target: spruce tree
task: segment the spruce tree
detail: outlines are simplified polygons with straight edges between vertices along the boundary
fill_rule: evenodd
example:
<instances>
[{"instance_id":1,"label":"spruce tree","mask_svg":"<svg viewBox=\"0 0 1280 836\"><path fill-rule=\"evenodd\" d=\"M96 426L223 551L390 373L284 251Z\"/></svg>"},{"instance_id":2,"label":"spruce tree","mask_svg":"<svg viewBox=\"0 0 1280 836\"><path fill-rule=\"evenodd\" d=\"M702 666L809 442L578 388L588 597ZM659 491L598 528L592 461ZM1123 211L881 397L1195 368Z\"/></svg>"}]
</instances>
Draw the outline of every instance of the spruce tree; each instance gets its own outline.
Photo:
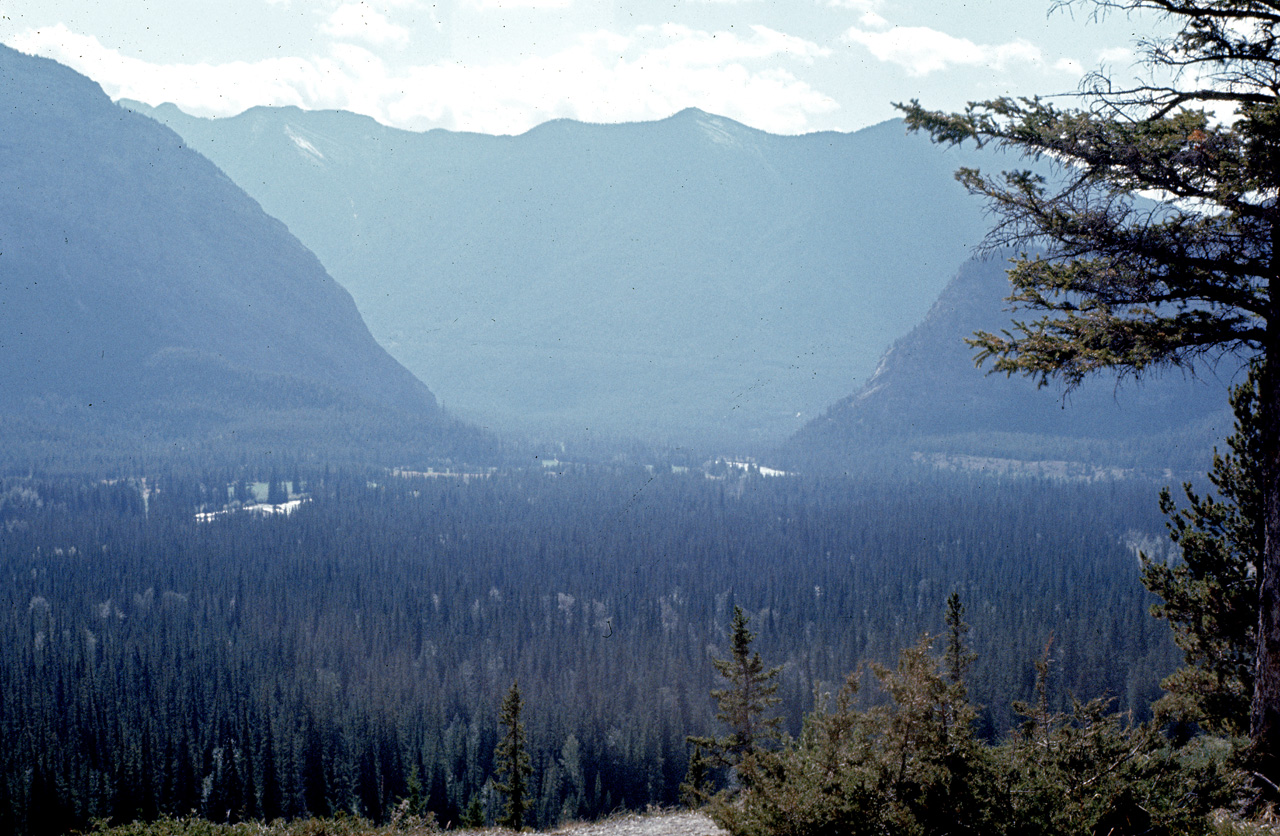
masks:
<instances>
[{"instance_id":1,"label":"spruce tree","mask_svg":"<svg viewBox=\"0 0 1280 836\"><path fill-rule=\"evenodd\" d=\"M1169 693L1155 705L1162 720L1196 723L1214 732L1240 736L1248 731L1258 617L1257 568L1263 546L1264 534L1258 470L1261 444L1255 371L1231 394L1236 420L1234 434L1227 439L1228 454L1215 453L1208 477L1219 495L1199 495L1188 482L1183 486L1187 507L1179 510L1167 488L1161 493L1160 506L1169 519L1170 536L1180 549L1180 560L1170 563L1143 555L1143 583L1163 601L1151 607L1154 616L1168 620L1178 646L1184 651L1186 665L1161 683Z\"/></svg>"},{"instance_id":2,"label":"spruce tree","mask_svg":"<svg viewBox=\"0 0 1280 836\"><path fill-rule=\"evenodd\" d=\"M764 742L778 739L781 717L766 717L766 711L781 701L775 694L778 688L776 678L782 667L765 670L760 654L750 651L755 636L748 628L749 619L739 606L734 607L729 659L712 659L715 669L729 683L728 687L710 692L720 706L716 717L728 727L730 733L722 738L690 737L688 742L709 752L719 764L733 766L739 765Z\"/></svg>"},{"instance_id":3,"label":"spruce tree","mask_svg":"<svg viewBox=\"0 0 1280 836\"><path fill-rule=\"evenodd\" d=\"M1139 41L1141 78L1127 88L1098 73L1084 86L1082 108L1044 99L1000 99L971 104L962 114L928 111L915 102L903 107L909 129L929 131L935 141L997 146L1036 159L1043 168L990 174L963 168L956 176L970 191L987 199L997 221L985 242L990 250L1022 250L1009 272L1014 306L1038 312L1001 333L978 332L973 340L979 362L990 361L994 371L1064 381L1070 388L1101 369L1139 376L1162 367L1193 368L1197 360L1235 353L1259 360L1259 483L1265 544L1256 567L1259 595L1250 732L1256 767L1274 787L1280 780L1280 361L1280 312L1270 284L1280 277L1280 51L1280 7L1268 0L1064 0L1058 6L1090 5L1098 12L1153 13L1168 24L1164 32Z\"/></svg>"},{"instance_id":4,"label":"spruce tree","mask_svg":"<svg viewBox=\"0 0 1280 836\"><path fill-rule=\"evenodd\" d=\"M497 824L518 831L523 827L527 807L528 780L532 772L531 760L527 750L525 733L521 718L523 704L517 680L511 687L501 704L499 722L504 731L495 749L496 768L503 781L494 785L501 792L507 796L506 809Z\"/></svg>"},{"instance_id":5,"label":"spruce tree","mask_svg":"<svg viewBox=\"0 0 1280 836\"><path fill-rule=\"evenodd\" d=\"M709 781L709 764L703 753L702 746L694 745L688 763L685 779L679 788L682 803L691 808L698 808L708 800L707 788Z\"/></svg>"},{"instance_id":6,"label":"spruce tree","mask_svg":"<svg viewBox=\"0 0 1280 836\"><path fill-rule=\"evenodd\" d=\"M422 817L427 810L427 799L424 794L417 761L411 763L406 782L407 794L404 799L407 803L405 807L406 813L410 816L416 818Z\"/></svg>"},{"instance_id":7,"label":"spruce tree","mask_svg":"<svg viewBox=\"0 0 1280 836\"><path fill-rule=\"evenodd\" d=\"M948 640L945 658L947 677L954 686L963 686L964 676L978 656L971 652L967 644L966 636L970 628L964 620L965 609L957 592L953 592L946 601L945 621L948 631Z\"/></svg>"},{"instance_id":8,"label":"spruce tree","mask_svg":"<svg viewBox=\"0 0 1280 836\"><path fill-rule=\"evenodd\" d=\"M267 504L274 505L282 505L288 502L288 492L276 473L273 471L268 483L268 489Z\"/></svg>"},{"instance_id":9,"label":"spruce tree","mask_svg":"<svg viewBox=\"0 0 1280 836\"><path fill-rule=\"evenodd\" d=\"M970 725L972 719L964 676L977 658L977 654L970 650L966 638L970 628L964 620L965 610L958 593L954 592L947 598L945 616L948 638L944 657L945 687L943 694L943 737L946 738L948 728Z\"/></svg>"},{"instance_id":10,"label":"spruce tree","mask_svg":"<svg viewBox=\"0 0 1280 836\"><path fill-rule=\"evenodd\" d=\"M473 795L468 805L462 814L460 824L465 829L482 829L485 825L485 816L479 793Z\"/></svg>"}]
</instances>

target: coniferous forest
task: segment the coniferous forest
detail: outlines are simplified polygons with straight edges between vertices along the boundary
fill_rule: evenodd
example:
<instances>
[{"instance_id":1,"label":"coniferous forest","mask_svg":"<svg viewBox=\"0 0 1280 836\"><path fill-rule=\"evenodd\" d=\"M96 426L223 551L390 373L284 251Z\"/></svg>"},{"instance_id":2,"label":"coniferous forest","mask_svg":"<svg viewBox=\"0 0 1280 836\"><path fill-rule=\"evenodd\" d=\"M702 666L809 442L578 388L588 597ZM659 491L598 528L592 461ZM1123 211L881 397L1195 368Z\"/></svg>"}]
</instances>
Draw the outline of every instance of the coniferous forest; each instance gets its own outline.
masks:
<instances>
[{"instance_id":1,"label":"coniferous forest","mask_svg":"<svg viewBox=\"0 0 1280 836\"><path fill-rule=\"evenodd\" d=\"M4 571L0 673L0 830L18 834L63 833L105 818L115 823L193 813L217 822L352 814L383 822L405 798L447 827L478 809L491 824L502 814L494 754L502 699L518 680L531 765L526 822L535 826L678 802L690 755L687 736L717 734L713 659L728 657L735 606L750 616L756 652L775 666L784 732L798 736L818 683L829 690L862 662L890 662L924 632L943 633L944 602L954 593L963 601L976 660L967 675L977 735L994 741L1017 722L1009 701L1034 699L1037 659L1052 638L1047 698L1053 711L1103 695L1141 720L1180 658L1166 625L1151 618L1137 548L1164 555L1168 544L1152 485L1136 480L1088 484L928 474L875 480L760 475L756 470L592 465L499 470L464 478L369 470L243 465L124 480L28 476L0 481L0 561ZM235 510L256 500L299 500L288 515Z\"/></svg>"}]
</instances>

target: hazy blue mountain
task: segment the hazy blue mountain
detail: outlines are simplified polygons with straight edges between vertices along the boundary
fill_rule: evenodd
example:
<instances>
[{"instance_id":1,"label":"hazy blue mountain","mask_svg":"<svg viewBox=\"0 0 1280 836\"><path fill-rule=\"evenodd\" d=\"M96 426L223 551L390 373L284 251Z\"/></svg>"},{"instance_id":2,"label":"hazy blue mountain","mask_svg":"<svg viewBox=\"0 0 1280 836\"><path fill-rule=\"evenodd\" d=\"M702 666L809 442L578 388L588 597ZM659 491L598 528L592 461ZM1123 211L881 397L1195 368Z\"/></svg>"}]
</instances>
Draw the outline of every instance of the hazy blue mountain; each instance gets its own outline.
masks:
<instances>
[{"instance_id":1,"label":"hazy blue mountain","mask_svg":"<svg viewBox=\"0 0 1280 836\"><path fill-rule=\"evenodd\" d=\"M393 413L422 437L448 425L429 390L375 343L348 293L329 276L312 253L210 162L189 148L171 130L111 102L96 84L60 64L0 47L0 393L7 448L30 442L47 451L92 435L105 448L128 443L199 445L216 438L282 442L322 445L341 435L343 445L357 448L382 432L371 426Z\"/></svg>"},{"instance_id":2,"label":"hazy blue mountain","mask_svg":"<svg viewBox=\"0 0 1280 836\"><path fill-rule=\"evenodd\" d=\"M1228 357L1189 376L1174 370L1139 381L1101 374L1068 393L1059 386L1040 388L1029 378L990 375L974 366L973 351L963 341L977 330L998 331L1009 326L1012 315L1004 298L1010 291L1004 259L966 261L921 323L886 351L875 373L859 390L835 403L820 417L810 422L783 448L787 459L812 465L855 466L886 452L891 456L921 454L936 465L1001 468L1008 464L960 458L992 457L1026 461L1061 460L1150 471L1202 472L1208 468L1210 448L1232 430L1227 388L1242 378L1239 362Z\"/></svg>"},{"instance_id":3,"label":"hazy blue mountain","mask_svg":"<svg viewBox=\"0 0 1280 836\"><path fill-rule=\"evenodd\" d=\"M851 134L771 135L694 109L651 123L600 125L555 120L519 136L398 131L349 113L256 108L232 119L200 120L167 105L154 109L130 104L172 127L285 223L352 294L377 340L429 384L447 406L493 426L572 435L586 431L689 443L778 443L870 375L884 347L919 321L983 229L982 209L954 183L952 172L966 158L907 135L898 121Z\"/></svg>"}]
</instances>

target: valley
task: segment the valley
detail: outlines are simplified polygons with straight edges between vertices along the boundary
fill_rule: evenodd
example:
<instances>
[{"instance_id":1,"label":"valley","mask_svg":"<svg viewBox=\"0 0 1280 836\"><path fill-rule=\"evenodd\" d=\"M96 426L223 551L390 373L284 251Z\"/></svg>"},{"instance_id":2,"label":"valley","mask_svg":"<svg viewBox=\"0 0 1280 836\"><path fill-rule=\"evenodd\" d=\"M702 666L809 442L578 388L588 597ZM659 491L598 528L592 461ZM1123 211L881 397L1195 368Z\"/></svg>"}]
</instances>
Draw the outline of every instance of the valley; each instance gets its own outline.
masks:
<instances>
[{"instance_id":1,"label":"valley","mask_svg":"<svg viewBox=\"0 0 1280 836\"><path fill-rule=\"evenodd\" d=\"M382 822L418 781L423 807L441 822L457 822L474 799L491 806L497 701L514 680L521 685L533 772L530 823L538 826L678 803L687 760L686 735L713 733L713 659L726 657L728 619L737 605L750 612L760 655L781 670L779 710L789 734L798 735L817 683L828 689L860 665L889 662L924 631L939 633L946 596L957 591L968 605L976 662L969 677L979 733L996 740L1017 721L1009 700L1034 698L1034 660L1051 636L1055 647L1053 707L1106 694L1141 718L1179 658L1165 625L1151 618L1132 542L1164 539L1150 484L1139 482L1059 483L941 474L909 482L770 476L731 467L714 480L701 471L614 464L504 469L474 480L264 463L262 468L170 473L151 481L148 503L130 482L38 477L0 480L0 549L4 572L0 657L0 737L0 826L12 833L63 834L103 815L118 821L195 812L214 821L351 814ZM287 514L216 513L268 479L269 467L297 478L307 499ZM866 706L883 699L868 685Z\"/></svg>"},{"instance_id":2,"label":"valley","mask_svg":"<svg viewBox=\"0 0 1280 836\"><path fill-rule=\"evenodd\" d=\"M1226 751L1227 736L1204 736L1193 709L1160 698L1188 650L1152 611L1152 573L1191 571L1169 536L1190 530L1160 489L1203 476L1236 420L1227 391L1248 379L1244 357L1225 351L1140 383L1102 375L1070 391L974 370L969 335L1007 324L1007 252L974 256L987 220L951 174L958 165L999 163L990 151L942 151L895 120L852 132L777 136L692 107L655 122L600 125L558 118L516 136L396 130L354 113L259 107L219 120L109 98L96 83L51 60L0 48L0 728L0 832L60 836L93 828L281 822L280 827L482 828L504 817L503 707L519 685L530 773L521 824L578 835L711 831L710 820L689 812L639 824L618 814L699 804L765 776L732 750L716 663L742 650L744 617L777 700L766 704L782 733L758 752L779 774L856 727L872 768L903 739L895 706L921 707L974 758L1010 757L1008 775L1039 775L1016 758L1084 728L1109 746L1111 723L1201 770L1191 738ZM1209 481L1248 512L1248 473L1216 471ZM1251 525L1210 504L1205 526L1245 541ZM707 788L687 789L705 748ZM744 807L709 807L722 825ZM1229 770L1215 749L1202 771Z\"/></svg>"}]
</instances>

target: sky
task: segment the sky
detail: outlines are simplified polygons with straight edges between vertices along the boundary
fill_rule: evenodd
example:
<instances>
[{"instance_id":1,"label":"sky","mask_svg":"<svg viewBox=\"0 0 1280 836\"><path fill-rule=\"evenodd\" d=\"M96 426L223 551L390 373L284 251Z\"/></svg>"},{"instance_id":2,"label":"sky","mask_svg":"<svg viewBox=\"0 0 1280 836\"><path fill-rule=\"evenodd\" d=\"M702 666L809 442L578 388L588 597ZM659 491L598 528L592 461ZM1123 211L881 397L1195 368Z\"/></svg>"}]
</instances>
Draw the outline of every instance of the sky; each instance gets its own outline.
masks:
<instances>
[{"instance_id":1,"label":"sky","mask_svg":"<svg viewBox=\"0 0 1280 836\"><path fill-rule=\"evenodd\" d=\"M1126 81L1135 75L1133 44L1159 22L1116 14L1094 21L1089 0L1055 11L1047 0L526 0L0 0L0 42L25 52L53 58L96 80L110 96L157 105L168 101L197 116L231 116L255 105L351 110L396 127L517 134L550 119L566 117L591 122L646 121L693 106L773 133L794 134L820 130L852 131L896 116L892 103L918 98L929 107L959 110L966 102L999 96L1070 93L1086 72L1101 68Z\"/></svg>"}]
</instances>

